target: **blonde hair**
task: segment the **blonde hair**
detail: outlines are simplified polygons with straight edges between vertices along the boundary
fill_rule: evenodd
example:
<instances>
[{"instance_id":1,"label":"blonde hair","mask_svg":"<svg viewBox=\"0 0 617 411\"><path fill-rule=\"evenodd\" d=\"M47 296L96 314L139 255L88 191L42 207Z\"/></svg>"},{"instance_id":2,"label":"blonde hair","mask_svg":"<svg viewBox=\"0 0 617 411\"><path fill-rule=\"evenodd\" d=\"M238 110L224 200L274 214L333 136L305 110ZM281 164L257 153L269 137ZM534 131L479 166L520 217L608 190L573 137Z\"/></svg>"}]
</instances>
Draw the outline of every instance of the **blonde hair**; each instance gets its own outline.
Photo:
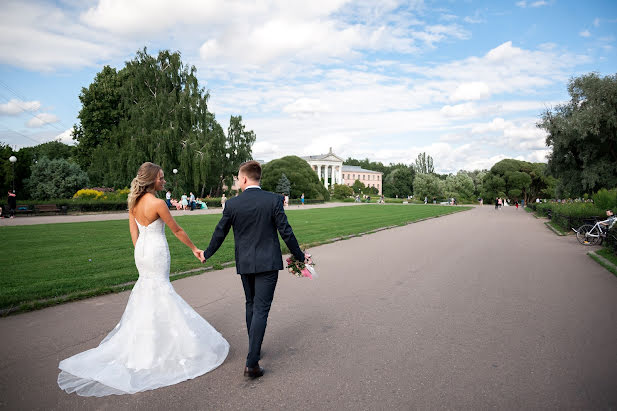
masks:
<instances>
[{"instance_id":1,"label":"blonde hair","mask_svg":"<svg viewBox=\"0 0 617 411\"><path fill-rule=\"evenodd\" d=\"M162 168L154 163L146 162L139 167L136 177L132 180L129 194L128 195L128 209L131 210L136 205L138 201L145 193L149 192L153 193L158 176L159 173Z\"/></svg>"}]
</instances>

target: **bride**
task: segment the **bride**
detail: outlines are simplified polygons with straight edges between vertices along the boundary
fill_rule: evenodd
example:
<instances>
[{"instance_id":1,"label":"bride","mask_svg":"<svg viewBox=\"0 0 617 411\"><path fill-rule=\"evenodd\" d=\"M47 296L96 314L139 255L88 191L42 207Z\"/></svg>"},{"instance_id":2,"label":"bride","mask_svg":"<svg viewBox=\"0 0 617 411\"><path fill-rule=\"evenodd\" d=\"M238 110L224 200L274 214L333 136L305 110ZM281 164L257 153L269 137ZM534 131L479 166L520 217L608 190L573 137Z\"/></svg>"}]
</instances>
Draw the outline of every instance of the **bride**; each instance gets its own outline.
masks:
<instances>
[{"instance_id":1,"label":"bride","mask_svg":"<svg viewBox=\"0 0 617 411\"><path fill-rule=\"evenodd\" d=\"M166 224L177 238L191 249L194 255L201 261L203 252L195 247L183 229L175 222L164 201L156 198L154 193L163 189L165 184L164 173L160 166L146 161L139 169L136 177L132 182L128 200L130 232L135 249L134 254L139 277L131 293L124 314L116 326L97 347L73 356L60 362L59 387L70 393L74 392L82 396L102 396L114 394L130 394L175 384L204 374L218 367L227 357L229 345L222 335L188 305L175 291L169 280L170 256L165 231Z\"/></svg>"}]
</instances>

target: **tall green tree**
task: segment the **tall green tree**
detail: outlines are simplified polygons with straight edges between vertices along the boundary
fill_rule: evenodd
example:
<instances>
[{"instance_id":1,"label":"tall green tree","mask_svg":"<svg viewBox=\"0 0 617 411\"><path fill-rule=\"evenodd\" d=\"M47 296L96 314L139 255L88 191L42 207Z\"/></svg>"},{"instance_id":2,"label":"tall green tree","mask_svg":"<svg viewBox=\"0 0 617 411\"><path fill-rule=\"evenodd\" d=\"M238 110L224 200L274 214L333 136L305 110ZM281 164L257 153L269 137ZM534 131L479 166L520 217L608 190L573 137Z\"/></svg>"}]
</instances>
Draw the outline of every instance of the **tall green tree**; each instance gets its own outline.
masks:
<instances>
[{"instance_id":1,"label":"tall green tree","mask_svg":"<svg viewBox=\"0 0 617 411\"><path fill-rule=\"evenodd\" d=\"M226 163L227 167L226 171L225 182L228 186L232 186L232 176L237 173L240 164L252 158L252 146L256 139L255 133L252 131L247 131L244 124L242 122L242 116L235 116L231 115L227 136L227 146L228 160Z\"/></svg>"},{"instance_id":2,"label":"tall green tree","mask_svg":"<svg viewBox=\"0 0 617 411\"><path fill-rule=\"evenodd\" d=\"M544 113L538 126L548 133L546 143L552 150L548 158L549 172L559 180L559 191L567 195L576 196L606 188L617 187L617 74L604 77L592 73L570 80L568 87L570 101Z\"/></svg>"},{"instance_id":3,"label":"tall green tree","mask_svg":"<svg viewBox=\"0 0 617 411\"><path fill-rule=\"evenodd\" d=\"M415 162L415 166L414 166L416 173L425 174L434 173L434 168L433 161L432 157L424 152L417 155Z\"/></svg>"},{"instance_id":4,"label":"tall green tree","mask_svg":"<svg viewBox=\"0 0 617 411\"><path fill-rule=\"evenodd\" d=\"M285 174L283 172L279 180L275 189L277 193L280 193L288 195L290 194L291 187L291 183Z\"/></svg>"},{"instance_id":5,"label":"tall green tree","mask_svg":"<svg viewBox=\"0 0 617 411\"><path fill-rule=\"evenodd\" d=\"M459 171L456 175L451 175L447 176L445 183L445 193L447 197L453 197L457 199L457 200L470 201L474 199L474 184L472 179L467 173Z\"/></svg>"},{"instance_id":6,"label":"tall green tree","mask_svg":"<svg viewBox=\"0 0 617 411\"><path fill-rule=\"evenodd\" d=\"M79 116L80 123L75 127L74 137L78 142L77 156L79 163L87 165L90 179L94 184L115 187L123 187L129 184L139 166L147 160L161 165L168 176L173 168L179 171L174 177L175 196L182 192L193 191L201 195L219 193L225 180L231 181L232 174L236 172L238 163L251 158L251 147L255 139L254 132L245 130L240 116L231 119L228 139L213 113L208 110L209 93L198 83L195 67L186 65L181 61L180 53L163 50L156 56L149 55L144 48L118 72L106 66L89 87L83 89L80 98L82 106Z\"/></svg>"},{"instance_id":7,"label":"tall green tree","mask_svg":"<svg viewBox=\"0 0 617 411\"><path fill-rule=\"evenodd\" d=\"M83 87L79 96L82 107L78 115L80 123L75 125L73 131L73 139L78 142L76 150L76 160L81 167L87 168L91 163L94 149L110 141L112 132L122 117L120 105L121 101L121 81L116 69L104 65L103 70L96 75L94 80L87 88Z\"/></svg>"},{"instance_id":8,"label":"tall green tree","mask_svg":"<svg viewBox=\"0 0 617 411\"><path fill-rule=\"evenodd\" d=\"M434 198L438 200L443 199L445 195L445 182L435 175L426 173L417 173L414 179L413 185L414 189L414 195L419 199L423 199L424 197L428 197L429 203Z\"/></svg>"},{"instance_id":9,"label":"tall green tree","mask_svg":"<svg viewBox=\"0 0 617 411\"><path fill-rule=\"evenodd\" d=\"M406 197L413 194L413 185L415 173L411 167L400 167L395 169L384 179L383 190L384 196L389 197Z\"/></svg>"}]
</instances>

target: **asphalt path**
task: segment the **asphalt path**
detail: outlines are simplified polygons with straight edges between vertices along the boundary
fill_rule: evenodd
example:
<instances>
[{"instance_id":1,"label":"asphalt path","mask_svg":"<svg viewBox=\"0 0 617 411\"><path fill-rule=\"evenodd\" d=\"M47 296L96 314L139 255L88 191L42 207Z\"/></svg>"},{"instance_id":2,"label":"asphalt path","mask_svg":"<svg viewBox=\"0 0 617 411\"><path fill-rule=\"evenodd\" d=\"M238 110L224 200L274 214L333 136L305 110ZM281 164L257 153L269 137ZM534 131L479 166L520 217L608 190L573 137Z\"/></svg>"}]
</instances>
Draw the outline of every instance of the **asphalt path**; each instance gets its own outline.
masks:
<instances>
[{"instance_id":1,"label":"asphalt path","mask_svg":"<svg viewBox=\"0 0 617 411\"><path fill-rule=\"evenodd\" d=\"M121 317L129 292L103 296L0 319L0 407L7 409L149 409L253 409L361 409L617 409L617 278L585 255L587 250L572 237L558 237L530 214L512 207L497 211L487 206L314 248L319 280L298 279L281 272L263 347L262 362L267 374L256 381L247 381L241 376L247 349L242 285L233 267L172 282L178 293L225 336L232 346L228 358L218 369L198 378L169 387L133 395L87 398L65 394L56 385L58 361L97 345Z\"/></svg>"}]
</instances>

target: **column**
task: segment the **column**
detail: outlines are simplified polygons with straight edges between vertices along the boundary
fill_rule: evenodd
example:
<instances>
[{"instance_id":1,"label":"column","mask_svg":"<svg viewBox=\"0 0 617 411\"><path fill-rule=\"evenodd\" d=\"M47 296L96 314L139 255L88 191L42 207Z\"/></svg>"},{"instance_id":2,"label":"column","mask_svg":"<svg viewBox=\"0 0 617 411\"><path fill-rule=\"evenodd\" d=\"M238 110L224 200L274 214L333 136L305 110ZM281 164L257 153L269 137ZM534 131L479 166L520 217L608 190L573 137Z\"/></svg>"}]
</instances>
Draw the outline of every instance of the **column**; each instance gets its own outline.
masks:
<instances>
[{"instance_id":1,"label":"column","mask_svg":"<svg viewBox=\"0 0 617 411\"><path fill-rule=\"evenodd\" d=\"M324 185L327 190L329 188L328 173L328 165L324 165L324 173L325 171L324 178Z\"/></svg>"}]
</instances>

